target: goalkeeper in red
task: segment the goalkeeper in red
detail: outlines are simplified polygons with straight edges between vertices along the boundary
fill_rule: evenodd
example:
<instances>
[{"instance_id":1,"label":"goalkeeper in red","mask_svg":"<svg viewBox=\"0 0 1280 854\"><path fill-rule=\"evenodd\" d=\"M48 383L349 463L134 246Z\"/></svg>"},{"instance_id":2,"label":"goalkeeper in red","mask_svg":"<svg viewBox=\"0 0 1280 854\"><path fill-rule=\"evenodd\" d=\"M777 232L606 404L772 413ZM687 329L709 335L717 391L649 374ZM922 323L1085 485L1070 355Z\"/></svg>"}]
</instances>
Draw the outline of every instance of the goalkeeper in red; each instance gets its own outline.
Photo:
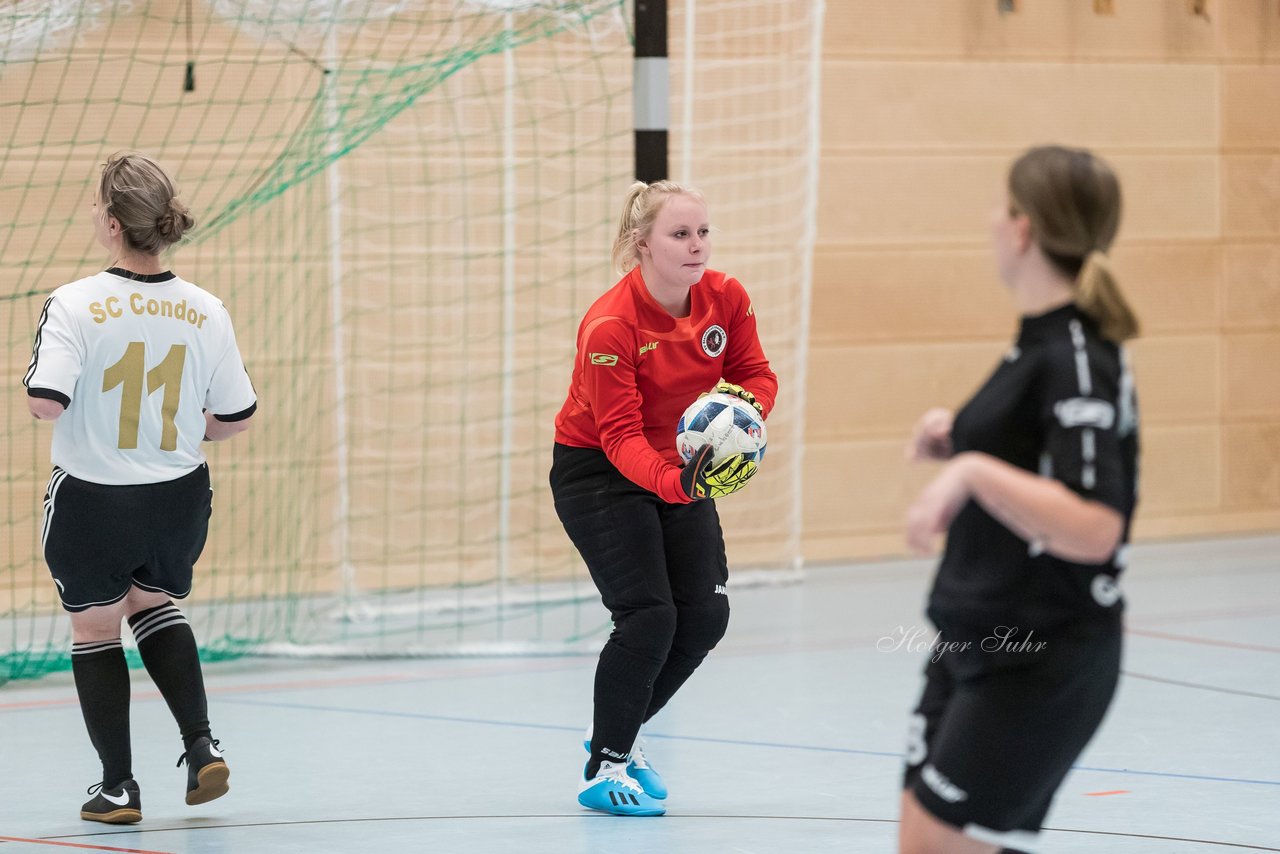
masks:
<instances>
[{"instance_id":1,"label":"goalkeeper in red","mask_svg":"<svg viewBox=\"0 0 1280 854\"><path fill-rule=\"evenodd\" d=\"M634 184L627 194L612 257L623 278L593 304L581 322L569 395L557 418L550 482L556 511L613 617L614 629L600 656L594 683L594 713L579 801L585 807L622 815L662 815L668 790L641 750L637 739L641 726L662 709L724 635L729 617L725 544L714 499L740 490L756 472L756 463L737 455L712 466L710 445L703 448L683 467L675 446L677 420L688 405L709 389L738 395L767 417L779 385L760 344L752 303L738 280L708 268L710 233L706 203L699 192L668 181Z\"/></svg>"}]
</instances>

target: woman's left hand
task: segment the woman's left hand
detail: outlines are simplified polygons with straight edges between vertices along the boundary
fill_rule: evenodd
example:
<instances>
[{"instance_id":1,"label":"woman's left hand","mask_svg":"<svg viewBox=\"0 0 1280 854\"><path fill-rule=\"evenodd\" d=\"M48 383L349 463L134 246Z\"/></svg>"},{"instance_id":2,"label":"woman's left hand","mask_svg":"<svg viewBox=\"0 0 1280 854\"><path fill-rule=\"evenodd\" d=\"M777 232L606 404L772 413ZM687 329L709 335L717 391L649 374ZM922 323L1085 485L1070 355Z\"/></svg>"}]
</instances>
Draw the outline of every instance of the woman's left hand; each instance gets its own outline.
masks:
<instances>
[{"instance_id":1,"label":"woman's left hand","mask_svg":"<svg viewBox=\"0 0 1280 854\"><path fill-rule=\"evenodd\" d=\"M952 459L943 469L919 494L906 513L906 539L908 547L914 554L929 555L936 551L936 537L945 532L956 515L970 497L970 489L966 479L966 470L969 460L967 456L961 455Z\"/></svg>"}]
</instances>

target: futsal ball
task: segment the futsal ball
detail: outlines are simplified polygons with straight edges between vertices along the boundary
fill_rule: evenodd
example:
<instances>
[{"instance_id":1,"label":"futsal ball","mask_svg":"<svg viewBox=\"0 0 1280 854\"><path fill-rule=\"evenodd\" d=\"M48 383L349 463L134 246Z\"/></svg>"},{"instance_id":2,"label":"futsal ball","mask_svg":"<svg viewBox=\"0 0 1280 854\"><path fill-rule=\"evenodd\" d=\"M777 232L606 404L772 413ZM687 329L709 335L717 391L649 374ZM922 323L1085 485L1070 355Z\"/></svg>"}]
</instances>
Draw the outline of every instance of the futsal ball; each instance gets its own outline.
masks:
<instances>
[{"instance_id":1,"label":"futsal ball","mask_svg":"<svg viewBox=\"0 0 1280 854\"><path fill-rule=\"evenodd\" d=\"M764 458L767 441L767 433L762 416L749 404L735 395L718 392L698 398L683 413L677 427L676 445L682 459L687 462L708 442L713 446L712 462L717 463L735 454L744 453L747 459L758 462Z\"/></svg>"}]
</instances>

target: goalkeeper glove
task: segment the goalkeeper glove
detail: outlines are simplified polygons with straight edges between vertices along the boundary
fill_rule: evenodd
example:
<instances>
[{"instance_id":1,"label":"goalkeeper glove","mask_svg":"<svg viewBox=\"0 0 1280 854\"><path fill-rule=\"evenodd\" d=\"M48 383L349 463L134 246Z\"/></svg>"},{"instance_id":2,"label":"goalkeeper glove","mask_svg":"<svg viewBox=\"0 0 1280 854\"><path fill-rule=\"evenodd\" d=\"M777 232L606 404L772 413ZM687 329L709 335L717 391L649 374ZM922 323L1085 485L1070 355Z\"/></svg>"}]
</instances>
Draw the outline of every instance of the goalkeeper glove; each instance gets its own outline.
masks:
<instances>
[{"instance_id":1,"label":"goalkeeper glove","mask_svg":"<svg viewBox=\"0 0 1280 854\"><path fill-rule=\"evenodd\" d=\"M737 454L713 465L711 461L714 449L708 444L700 448L682 470L680 479L683 490L693 500L723 497L742 489L759 468L757 462L746 459L745 454Z\"/></svg>"},{"instance_id":2,"label":"goalkeeper glove","mask_svg":"<svg viewBox=\"0 0 1280 854\"><path fill-rule=\"evenodd\" d=\"M700 397L712 393L724 393L737 396L756 409L759 414L763 417L763 407L757 400L754 394L739 385L720 380L709 392L704 392Z\"/></svg>"}]
</instances>

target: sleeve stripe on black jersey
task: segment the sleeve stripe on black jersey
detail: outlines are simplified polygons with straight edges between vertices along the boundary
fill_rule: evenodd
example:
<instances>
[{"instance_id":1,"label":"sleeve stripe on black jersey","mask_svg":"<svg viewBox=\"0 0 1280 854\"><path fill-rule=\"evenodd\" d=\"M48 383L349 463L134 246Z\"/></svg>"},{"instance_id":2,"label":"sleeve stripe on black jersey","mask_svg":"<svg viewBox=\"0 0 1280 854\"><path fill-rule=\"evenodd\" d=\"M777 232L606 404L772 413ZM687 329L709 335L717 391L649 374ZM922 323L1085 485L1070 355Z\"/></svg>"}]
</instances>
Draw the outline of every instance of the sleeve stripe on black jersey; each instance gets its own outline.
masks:
<instances>
[{"instance_id":1,"label":"sleeve stripe on black jersey","mask_svg":"<svg viewBox=\"0 0 1280 854\"><path fill-rule=\"evenodd\" d=\"M1085 489L1092 490L1096 485L1096 470L1094 464L1096 456L1095 436L1093 428L1085 428L1082 433L1082 451L1085 464L1082 473L1082 484Z\"/></svg>"},{"instance_id":2,"label":"sleeve stripe on black jersey","mask_svg":"<svg viewBox=\"0 0 1280 854\"><path fill-rule=\"evenodd\" d=\"M48 318L49 307L53 301L54 297L50 296L46 301L43 307L38 323L33 346L32 355L28 370L24 376L23 382L24 386L29 386L29 383L35 372L38 364L39 350L42 338L42 334L44 326Z\"/></svg>"},{"instance_id":3,"label":"sleeve stripe on black jersey","mask_svg":"<svg viewBox=\"0 0 1280 854\"><path fill-rule=\"evenodd\" d=\"M1072 319L1069 324L1075 351L1075 359L1078 379L1081 396L1086 397L1091 396L1092 387L1084 335L1082 327L1078 319Z\"/></svg>"},{"instance_id":4,"label":"sleeve stripe on black jersey","mask_svg":"<svg viewBox=\"0 0 1280 854\"><path fill-rule=\"evenodd\" d=\"M1054 477L1054 468L1052 455L1047 451L1043 451L1040 455L1039 461L1038 474L1043 477L1051 479Z\"/></svg>"},{"instance_id":5,"label":"sleeve stripe on black jersey","mask_svg":"<svg viewBox=\"0 0 1280 854\"><path fill-rule=\"evenodd\" d=\"M1123 345L1120 349L1121 373L1119 388L1119 398L1117 407L1118 415L1118 433L1122 438L1133 434L1137 428L1137 413L1134 399L1135 395L1134 383L1128 351Z\"/></svg>"},{"instance_id":6,"label":"sleeve stripe on black jersey","mask_svg":"<svg viewBox=\"0 0 1280 854\"><path fill-rule=\"evenodd\" d=\"M1069 324L1075 353L1075 359L1080 393L1082 397L1090 397L1092 389L1086 342L1081 323L1078 319L1072 319ZM1083 465L1081 475L1081 485L1088 490L1092 490L1096 484L1095 457L1096 453L1094 432L1092 427L1086 427L1082 432L1082 451Z\"/></svg>"}]
</instances>

